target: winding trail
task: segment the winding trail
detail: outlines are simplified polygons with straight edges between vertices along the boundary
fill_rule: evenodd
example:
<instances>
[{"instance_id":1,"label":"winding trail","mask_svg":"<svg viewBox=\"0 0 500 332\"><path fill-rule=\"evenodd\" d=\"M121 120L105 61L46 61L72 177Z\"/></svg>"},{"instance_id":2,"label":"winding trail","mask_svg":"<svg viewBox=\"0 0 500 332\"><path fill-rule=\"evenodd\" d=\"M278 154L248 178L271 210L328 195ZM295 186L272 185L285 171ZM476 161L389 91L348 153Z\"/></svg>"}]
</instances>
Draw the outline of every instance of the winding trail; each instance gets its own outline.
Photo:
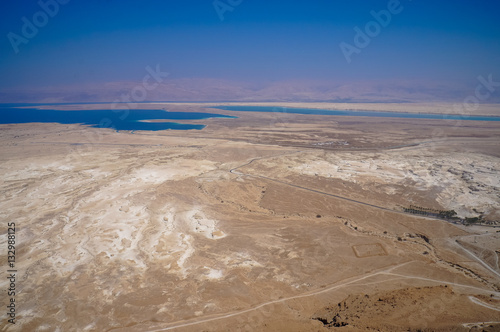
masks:
<instances>
[{"instance_id":1,"label":"winding trail","mask_svg":"<svg viewBox=\"0 0 500 332\"><path fill-rule=\"evenodd\" d=\"M310 292L276 300L265 302L251 308L220 315L215 315L210 317L195 319L190 322L175 322L174 325L163 328L151 330L146 330L146 332L157 332L173 330L184 327L188 327L242 315L262 308L270 305L284 303L291 300L299 299L313 296L328 292L351 285L363 280L380 275L384 275L396 277L392 279L386 279L374 282L362 283L356 285L365 285L381 283L393 281L399 279L415 279L427 281L439 284L445 284L454 286L460 288L466 288L485 293L493 293L498 296L500 296L500 292L489 290L483 288L441 280L415 276L411 276L402 274L394 273L392 271L405 265L412 263L413 261L403 263L389 267L379 271L370 273L353 279L351 278L347 279L348 281L337 283L329 287ZM469 295L469 299L476 304L486 307L493 310L500 311L500 309L498 309L482 302Z\"/></svg>"},{"instance_id":2,"label":"winding trail","mask_svg":"<svg viewBox=\"0 0 500 332\"><path fill-rule=\"evenodd\" d=\"M486 263L469 250L464 247L457 241L455 241L458 246L467 253L475 259L490 271L496 275L496 276L500 277L500 273L499 273L492 268Z\"/></svg>"},{"instance_id":3,"label":"winding trail","mask_svg":"<svg viewBox=\"0 0 500 332\"><path fill-rule=\"evenodd\" d=\"M500 313L500 309L485 303L472 296L467 297L474 303L481 306L488 308L492 310L499 311Z\"/></svg>"},{"instance_id":4,"label":"winding trail","mask_svg":"<svg viewBox=\"0 0 500 332\"><path fill-rule=\"evenodd\" d=\"M433 282L441 284L453 285L452 286L465 288L472 289L476 291L479 291L490 294L493 293L498 296L500 296L500 292L493 290L486 289L474 286L467 285L435 279L428 278L424 277L412 276L401 274L394 273L390 272L384 272L382 274L409 279L415 279Z\"/></svg>"},{"instance_id":5,"label":"winding trail","mask_svg":"<svg viewBox=\"0 0 500 332\"><path fill-rule=\"evenodd\" d=\"M374 276L388 274L394 269L399 268L412 262L413 261L402 263L395 266L392 266L380 271L370 273L352 280L333 285L329 287L320 289L315 291L293 296L276 300L265 302L251 308L233 312L228 314L197 320L190 322L182 323L178 322L172 324L178 324L164 328L152 330L148 330L145 332L155 332L166 331L184 327L192 326L214 321L228 318L248 313L273 304L283 303L287 301L313 296L347 286ZM384 283L385 281L379 281Z\"/></svg>"}]
</instances>

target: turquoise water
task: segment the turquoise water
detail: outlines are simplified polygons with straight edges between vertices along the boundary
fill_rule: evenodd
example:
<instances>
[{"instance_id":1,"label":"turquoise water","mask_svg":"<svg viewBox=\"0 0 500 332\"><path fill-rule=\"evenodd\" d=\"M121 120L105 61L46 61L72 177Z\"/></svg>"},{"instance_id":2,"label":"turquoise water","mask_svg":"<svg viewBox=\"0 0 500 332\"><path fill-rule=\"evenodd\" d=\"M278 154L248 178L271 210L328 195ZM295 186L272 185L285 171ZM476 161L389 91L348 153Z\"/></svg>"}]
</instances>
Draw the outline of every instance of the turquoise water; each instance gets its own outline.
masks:
<instances>
[{"instance_id":1,"label":"turquoise water","mask_svg":"<svg viewBox=\"0 0 500 332\"><path fill-rule=\"evenodd\" d=\"M143 130L154 131L171 129L174 130L202 130L206 125L198 124L186 124L175 122L141 122L145 120L201 120L211 118L234 118L236 117L212 113L186 112L169 112L162 110L145 110L137 109L115 110L73 110L69 111L53 110L43 110L35 108L15 108L13 104L4 104L0 106L0 124L27 123L50 123L73 124L82 124L97 128L111 128L117 130Z\"/></svg>"},{"instance_id":2,"label":"turquoise water","mask_svg":"<svg viewBox=\"0 0 500 332\"><path fill-rule=\"evenodd\" d=\"M131 109L119 110L75 110L67 111L47 109L43 110L36 108L39 104L0 104L0 124L27 123L45 123L82 124L97 128L111 128L117 130L145 130L149 131L168 130L202 130L206 125L181 123L177 121L188 120L201 120L211 118L235 118L237 117L213 113L189 112L170 112L163 110ZM448 120L500 121L500 117L472 116L428 114L423 114L396 112L382 112L362 111L330 110L258 106L219 106L211 108L230 111L249 112L267 112L297 114L326 115L343 116L372 117L406 118ZM143 122L148 120L176 120L165 122ZM18 108L23 106L29 108Z\"/></svg>"},{"instance_id":3,"label":"turquoise water","mask_svg":"<svg viewBox=\"0 0 500 332\"><path fill-rule=\"evenodd\" d=\"M299 114L327 115L342 116L376 117L405 118L428 119L462 120L483 121L500 121L500 117L475 116L455 115L426 114L422 113L385 112L371 111L359 111L337 110L326 110L316 109L296 108L276 107L268 106L219 106L211 108L232 111L257 112L269 112L278 113Z\"/></svg>"}]
</instances>

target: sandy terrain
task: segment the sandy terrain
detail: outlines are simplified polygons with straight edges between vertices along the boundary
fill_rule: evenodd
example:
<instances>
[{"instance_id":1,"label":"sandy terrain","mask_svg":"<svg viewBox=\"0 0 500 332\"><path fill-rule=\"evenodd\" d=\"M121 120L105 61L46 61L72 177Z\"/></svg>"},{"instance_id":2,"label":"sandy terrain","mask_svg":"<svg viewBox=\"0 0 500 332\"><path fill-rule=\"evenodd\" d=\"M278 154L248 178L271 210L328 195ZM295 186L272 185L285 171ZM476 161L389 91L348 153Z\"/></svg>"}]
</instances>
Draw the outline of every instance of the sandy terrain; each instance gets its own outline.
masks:
<instances>
[{"instance_id":1,"label":"sandy terrain","mask_svg":"<svg viewBox=\"0 0 500 332\"><path fill-rule=\"evenodd\" d=\"M475 115L478 116L500 116L500 108L499 104L484 104L472 105L457 103L436 102L430 103L417 102L411 103L342 103L320 102L306 102L302 103L294 102L222 102L198 103L184 102L180 103L170 102L166 103L155 102L126 105L128 104L119 104L113 105L114 110L126 107L142 108L144 106L148 109L161 109L165 108L169 109L178 107L183 109L190 108L225 106L243 106L247 105L295 108L304 108L330 110L372 111L437 114L443 114L467 116ZM109 108L110 104L90 104L86 105L43 106L40 108L65 109L80 109L83 107L94 109L98 109Z\"/></svg>"},{"instance_id":2,"label":"sandy terrain","mask_svg":"<svg viewBox=\"0 0 500 332\"><path fill-rule=\"evenodd\" d=\"M238 119L217 119L190 121L209 125L202 131L123 132L72 125L50 124L0 125L1 154L0 215L2 226L1 249L7 252L7 222L16 222L17 313L15 326L2 319L1 331L284 331L375 330L388 331L415 330L494 331L500 324L499 228L493 224L500 219L500 153L498 146L500 123L372 119L239 112ZM462 216L475 216L480 211L493 225L467 227L440 220L403 213L401 207L411 204L439 209L454 209ZM174 106L180 109L199 110L200 106ZM8 289L7 280L1 280L0 288ZM0 263L7 267L5 254Z\"/></svg>"},{"instance_id":3,"label":"sandy terrain","mask_svg":"<svg viewBox=\"0 0 500 332\"><path fill-rule=\"evenodd\" d=\"M500 106L497 104L488 104L472 105L466 105L458 103L392 103L338 103L320 102L316 103L312 102L302 103L264 102L244 103L232 102L234 103L207 103L206 106L231 105L242 105L269 106L299 108L307 108L333 110L371 111L385 111L394 112L417 113L438 114L471 115L500 116ZM170 104L150 103L153 105L164 105L168 106ZM173 104L171 105L184 105L184 103ZM200 105L195 103L191 104L187 105Z\"/></svg>"}]
</instances>

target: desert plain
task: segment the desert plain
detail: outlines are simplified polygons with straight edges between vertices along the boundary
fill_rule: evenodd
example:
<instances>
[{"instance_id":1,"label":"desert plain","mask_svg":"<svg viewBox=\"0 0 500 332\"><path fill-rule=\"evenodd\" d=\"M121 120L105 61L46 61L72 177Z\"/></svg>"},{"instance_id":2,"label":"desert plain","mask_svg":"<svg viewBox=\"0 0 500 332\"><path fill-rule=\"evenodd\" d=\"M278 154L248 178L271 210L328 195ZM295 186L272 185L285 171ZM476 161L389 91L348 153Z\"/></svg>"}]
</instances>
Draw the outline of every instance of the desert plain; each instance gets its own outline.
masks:
<instances>
[{"instance_id":1,"label":"desert plain","mask_svg":"<svg viewBox=\"0 0 500 332\"><path fill-rule=\"evenodd\" d=\"M275 113L236 112L206 108L215 104L152 103L143 107L180 111L213 112L239 117L184 121L208 125L203 130L117 131L74 124L41 123L0 125L0 194L2 268L7 266L7 223L16 222L16 325L10 324L3 312L2 331L455 331L500 331L500 122L361 117ZM350 109L453 113L446 105L419 105L353 104ZM435 211L456 211L455 220L404 212L413 207ZM489 105L483 115L500 115L500 107ZM104 105L65 106L61 109L100 108ZM8 280L2 276L1 291L8 289ZM318 105L301 104L297 107L322 107ZM7 296L2 296L3 309L7 304Z\"/></svg>"}]
</instances>

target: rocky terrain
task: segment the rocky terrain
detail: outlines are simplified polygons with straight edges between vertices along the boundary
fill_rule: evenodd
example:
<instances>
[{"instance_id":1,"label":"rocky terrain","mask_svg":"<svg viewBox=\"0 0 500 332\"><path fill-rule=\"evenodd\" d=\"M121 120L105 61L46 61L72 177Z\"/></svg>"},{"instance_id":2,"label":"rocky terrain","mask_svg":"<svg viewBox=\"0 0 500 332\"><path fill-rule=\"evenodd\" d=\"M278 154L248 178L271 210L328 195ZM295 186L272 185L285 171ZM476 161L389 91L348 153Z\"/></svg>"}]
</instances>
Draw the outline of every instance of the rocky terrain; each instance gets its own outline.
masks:
<instances>
[{"instance_id":1,"label":"rocky terrain","mask_svg":"<svg viewBox=\"0 0 500 332\"><path fill-rule=\"evenodd\" d=\"M62 124L25 124L0 126L1 153L0 214L2 229L0 248L7 253L7 223L16 223L17 313L15 326L2 319L1 331L241 331L418 330L498 330L500 306L500 271L498 263L498 229L493 225L458 226L448 221L404 213L400 207L412 204L432 208L455 209L462 217L482 213L491 220L498 219L499 177L498 123L472 123L458 127L429 120L365 120L348 118L238 113L238 119L209 119L202 131L124 132ZM312 145L336 140L350 144ZM2 290L9 287L5 277L0 283ZM7 257L3 254L0 264L7 267Z\"/></svg>"}]
</instances>

